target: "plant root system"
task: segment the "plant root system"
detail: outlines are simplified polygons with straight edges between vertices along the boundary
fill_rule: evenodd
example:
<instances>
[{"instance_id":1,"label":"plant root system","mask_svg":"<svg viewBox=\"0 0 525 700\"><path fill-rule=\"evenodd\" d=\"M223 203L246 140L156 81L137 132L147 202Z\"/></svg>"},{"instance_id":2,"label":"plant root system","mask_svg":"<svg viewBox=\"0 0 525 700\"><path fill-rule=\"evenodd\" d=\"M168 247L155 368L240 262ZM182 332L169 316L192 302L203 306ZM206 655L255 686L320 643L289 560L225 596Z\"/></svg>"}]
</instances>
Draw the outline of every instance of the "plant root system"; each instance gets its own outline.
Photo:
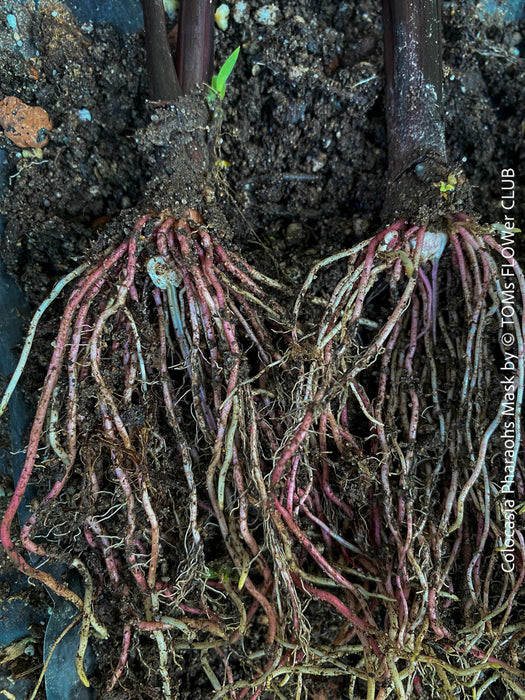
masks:
<instances>
[{"instance_id":1,"label":"plant root system","mask_svg":"<svg viewBox=\"0 0 525 700\"><path fill-rule=\"evenodd\" d=\"M18 569L77 605L82 629L76 670L87 685L81 659L89 636L120 638L119 648L99 658L107 698L122 688L139 693L147 686L161 689L164 699L177 697L178 679L190 663L209 677L212 698L301 698L311 676L335 679L352 699L490 697L494 689L525 698L524 623L517 609L523 591L525 544L519 529L519 504L525 501L520 415L524 378L524 279L508 247L461 215L445 219L439 231L400 221L374 237L315 264L292 303L284 289L222 246L220 233L209 231L197 211L190 210L180 219L143 217L126 240L67 278L78 278L65 306L29 441L26 464L2 523L2 544ZM83 600L57 579L28 563L28 553L77 567L85 584ZM30 480L48 491L16 538L13 519Z\"/></svg>"},{"instance_id":2,"label":"plant root system","mask_svg":"<svg viewBox=\"0 0 525 700\"><path fill-rule=\"evenodd\" d=\"M293 568L295 587L338 613L342 622L332 641L333 662L342 661L350 644L362 646L357 665L344 671L355 678L357 697L377 698L446 697L480 697L494 683L513 697L525 697L522 637L524 630L516 599L523 597L525 543L518 526L524 494L520 415L524 377L523 319L524 279L513 257L512 246L502 245L463 216L447 218L438 233L400 221L372 239L317 264L310 273L295 304L296 329L307 316L308 296L323 274L343 261L348 269L333 288L323 316L302 339L293 334L302 358L292 400L301 408L270 477L275 510L271 517L284 542L291 540L303 550Z\"/></svg>"},{"instance_id":3,"label":"plant root system","mask_svg":"<svg viewBox=\"0 0 525 700\"><path fill-rule=\"evenodd\" d=\"M228 254L217 239L208 232L197 212L189 211L181 220L141 218L132 235L92 265L84 264L62 281L37 312L20 367L27 359L39 317L67 283L79 277L66 303L31 433L24 469L2 522L2 544L19 570L71 601L83 614L78 672L87 684L81 661L91 627L100 638L118 634L123 637L120 658L110 660L114 667L106 690L112 690L127 669L131 639L153 638L158 659L144 659L144 665L157 668L164 697L172 697L172 673L182 649L196 649L206 658L207 649L244 635L260 605L267 611L270 643L276 636L275 612L267 597L271 587L271 573L250 533L244 461L257 421L270 421L272 399L265 385L281 357L272 334L284 336L286 314L263 288L280 286L251 269L238 255ZM78 567L84 579L86 596L83 600L63 583L29 563L27 553ZM13 520L31 478L48 492L21 529L19 546L12 539ZM97 600L111 616L105 627L93 610ZM253 559L264 580L251 580L250 567ZM225 581L236 576L249 601L242 600L236 584ZM3 408L18 378L17 372L4 398ZM89 549L86 566L76 556L85 553Z\"/></svg>"}]
</instances>

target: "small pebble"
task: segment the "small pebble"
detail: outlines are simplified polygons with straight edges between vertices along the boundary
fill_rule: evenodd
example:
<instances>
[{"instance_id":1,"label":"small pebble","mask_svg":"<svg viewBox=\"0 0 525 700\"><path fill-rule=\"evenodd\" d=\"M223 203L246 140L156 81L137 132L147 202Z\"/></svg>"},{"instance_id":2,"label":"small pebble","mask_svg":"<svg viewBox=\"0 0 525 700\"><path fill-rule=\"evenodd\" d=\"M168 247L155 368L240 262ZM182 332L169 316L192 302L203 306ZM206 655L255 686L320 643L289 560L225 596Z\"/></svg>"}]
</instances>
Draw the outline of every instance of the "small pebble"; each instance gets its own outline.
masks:
<instances>
[{"instance_id":1,"label":"small pebble","mask_svg":"<svg viewBox=\"0 0 525 700\"><path fill-rule=\"evenodd\" d=\"M247 18L248 5L244 0L240 0L240 1L236 3L233 9L233 17L234 21L240 24L244 23Z\"/></svg>"},{"instance_id":2,"label":"small pebble","mask_svg":"<svg viewBox=\"0 0 525 700\"><path fill-rule=\"evenodd\" d=\"M323 169L327 163L327 154L321 152L312 158L312 172L316 173Z\"/></svg>"},{"instance_id":3,"label":"small pebble","mask_svg":"<svg viewBox=\"0 0 525 700\"><path fill-rule=\"evenodd\" d=\"M275 26L279 20L280 14L279 10L277 6L273 4L260 7L254 14L254 18L257 23L267 26Z\"/></svg>"},{"instance_id":4,"label":"small pebble","mask_svg":"<svg viewBox=\"0 0 525 700\"><path fill-rule=\"evenodd\" d=\"M230 13L229 7L223 2L216 10L214 17L215 22L220 30L226 31L228 27L228 21Z\"/></svg>"},{"instance_id":5,"label":"small pebble","mask_svg":"<svg viewBox=\"0 0 525 700\"><path fill-rule=\"evenodd\" d=\"M91 121L91 114L89 110L84 108L77 111L79 119L82 121Z\"/></svg>"}]
</instances>

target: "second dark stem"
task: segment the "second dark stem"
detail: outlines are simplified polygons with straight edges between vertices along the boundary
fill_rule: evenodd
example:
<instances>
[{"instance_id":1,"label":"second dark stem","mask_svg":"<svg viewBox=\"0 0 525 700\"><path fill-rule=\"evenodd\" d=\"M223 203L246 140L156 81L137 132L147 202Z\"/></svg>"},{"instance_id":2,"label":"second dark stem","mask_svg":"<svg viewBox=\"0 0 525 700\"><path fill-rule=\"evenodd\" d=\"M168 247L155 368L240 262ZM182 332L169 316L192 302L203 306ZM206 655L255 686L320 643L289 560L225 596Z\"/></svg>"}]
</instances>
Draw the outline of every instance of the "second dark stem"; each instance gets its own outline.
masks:
<instances>
[{"instance_id":1,"label":"second dark stem","mask_svg":"<svg viewBox=\"0 0 525 700\"><path fill-rule=\"evenodd\" d=\"M446 163L446 156L442 93L441 23L440 0L383 0L383 18L385 69L385 107L388 133L389 187L409 170L419 164L421 173L425 167L429 172L426 179L431 179L434 166L443 167Z\"/></svg>"}]
</instances>

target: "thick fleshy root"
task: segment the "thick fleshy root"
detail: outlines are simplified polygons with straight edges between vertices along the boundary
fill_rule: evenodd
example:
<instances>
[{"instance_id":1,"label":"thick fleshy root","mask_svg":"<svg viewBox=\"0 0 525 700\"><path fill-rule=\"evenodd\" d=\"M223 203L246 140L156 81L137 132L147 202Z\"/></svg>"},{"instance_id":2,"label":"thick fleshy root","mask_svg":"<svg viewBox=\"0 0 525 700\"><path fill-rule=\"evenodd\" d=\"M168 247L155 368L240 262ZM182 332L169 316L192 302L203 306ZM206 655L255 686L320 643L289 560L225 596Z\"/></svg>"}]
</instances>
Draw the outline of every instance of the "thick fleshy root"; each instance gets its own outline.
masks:
<instances>
[{"instance_id":1,"label":"thick fleshy root","mask_svg":"<svg viewBox=\"0 0 525 700\"><path fill-rule=\"evenodd\" d=\"M2 523L2 544L20 570L72 601L82 612L82 652L90 629L105 635L102 592L121 623L122 646L107 669L107 694L136 669L137 647L145 675L155 667L164 698L176 697L177 666L193 658L208 678L215 698L300 697L309 676L341 677L350 698L454 697L458 688L477 688L479 698L490 685L525 697L522 639L525 627L516 609L525 573L524 548L516 506L525 501L520 418L524 376L524 279L506 244L502 245L461 216L446 222L440 233L400 221L369 240L318 263L309 274L289 314L275 302L281 288L224 247L194 210L180 220L142 218L131 237L90 267L83 267L65 308L31 435L24 471ZM27 552L60 559L80 569L87 586L84 600L27 562ZM13 542L12 522L30 479L43 479L42 464L55 481L21 532L21 547Z\"/></svg>"}]
</instances>

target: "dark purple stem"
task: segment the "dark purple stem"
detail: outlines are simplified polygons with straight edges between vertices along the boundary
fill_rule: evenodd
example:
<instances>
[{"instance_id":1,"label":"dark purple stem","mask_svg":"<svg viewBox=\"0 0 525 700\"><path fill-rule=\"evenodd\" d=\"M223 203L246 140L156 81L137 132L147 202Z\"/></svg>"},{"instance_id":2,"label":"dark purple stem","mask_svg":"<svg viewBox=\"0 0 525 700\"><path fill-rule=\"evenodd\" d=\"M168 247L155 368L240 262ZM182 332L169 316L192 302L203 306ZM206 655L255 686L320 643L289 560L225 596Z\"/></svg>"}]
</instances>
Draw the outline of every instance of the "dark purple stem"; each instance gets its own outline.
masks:
<instances>
[{"instance_id":1,"label":"dark purple stem","mask_svg":"<svg viewBox=\"0 0 525 700\"><path fill-rule=\"evenodd\" d=\"M191 92L197 84L205 83L210 84L213 71L214 21L215 4L214 0L181 0L180 5L176 58L175 62L177 74L184 93Z\"/></svg>"},{"instance_id":2,"label":"dark purple stem","mask_svg":"<svg viewBox=\"0 0 525 700\"><path fill-rule=\"evenodd\" d=\"M142 0L145 34L145 38L150 95L151 99L155 101L164 101L171 102L182 96L182 89L178 79L168 43L166 29L164 9L162 0Z\"/></svg>"},{"instance_id":3,"label":"dark purple stem","mask_svg":"<svg viewBox=\"0 0 525 700\"><path fill-rule=\"evenodd\" d=\"M385 91L389 160L389 187L407 171L418 165L416 174L428 181L434 176L432 172L424 173L425 169L432 171L434 162L442 167L446 162L446 157L442 97L441 23L440 0L383 0L384 51L385 55Z\"/></svg>"}]
</instances>

